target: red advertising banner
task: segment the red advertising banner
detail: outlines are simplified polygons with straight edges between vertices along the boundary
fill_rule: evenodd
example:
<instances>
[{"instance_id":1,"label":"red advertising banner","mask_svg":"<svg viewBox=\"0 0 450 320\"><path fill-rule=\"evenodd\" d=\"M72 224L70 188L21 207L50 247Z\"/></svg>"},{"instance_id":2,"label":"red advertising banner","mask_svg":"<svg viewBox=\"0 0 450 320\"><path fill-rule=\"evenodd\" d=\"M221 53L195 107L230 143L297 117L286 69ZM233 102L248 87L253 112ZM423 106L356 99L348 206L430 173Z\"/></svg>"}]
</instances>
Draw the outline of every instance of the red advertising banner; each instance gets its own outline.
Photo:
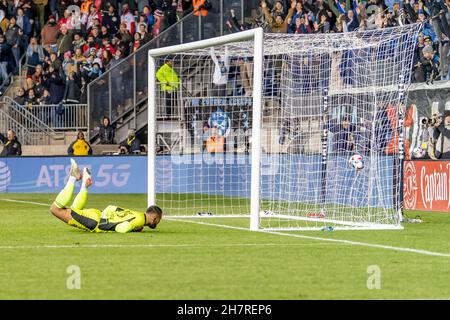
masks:
<instances>
[{"instance_id":1,"label":"red advertising banner","mask_svg":"<svg viewBox=\"0 0 450 320\"><path fill-rule=\"evenodd\" d=\"M450 161L405 161L404 168L404 208L407 209L429 211L450 212Z\"/></svg>"}]
</instances>

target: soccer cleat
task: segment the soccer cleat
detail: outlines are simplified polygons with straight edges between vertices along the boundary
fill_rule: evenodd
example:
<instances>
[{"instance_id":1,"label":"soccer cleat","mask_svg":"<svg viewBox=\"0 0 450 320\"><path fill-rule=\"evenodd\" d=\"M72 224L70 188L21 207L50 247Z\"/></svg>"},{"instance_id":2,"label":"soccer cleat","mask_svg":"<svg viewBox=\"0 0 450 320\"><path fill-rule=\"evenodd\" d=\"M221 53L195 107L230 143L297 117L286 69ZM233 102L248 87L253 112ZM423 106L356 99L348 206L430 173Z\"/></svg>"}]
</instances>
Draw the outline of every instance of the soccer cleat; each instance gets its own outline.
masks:
<instances>
[{"instance_id":1,"label":"soccer cleat","mask_svg":"<svg viewBox=\"0 0 450 320\"><path fill-rule=\"evenodd\" d=\"M90 187L92 184L91 173L89 169L90 168L85 167L83 170L82 181L86 188Z\"/></svg>"},{"instance_id":2,"label":"soccer cleat","mask_svg":"<svg viewBox=\"0 0 450 320\"><path fill-rule=\"evenodd\" d=\"M75 160L71 158L70 161L71 162L70 175L76 178L76 180L80 180L82 177L80 170L78 166L78 165Z\"/></svg>"}]
</instances>

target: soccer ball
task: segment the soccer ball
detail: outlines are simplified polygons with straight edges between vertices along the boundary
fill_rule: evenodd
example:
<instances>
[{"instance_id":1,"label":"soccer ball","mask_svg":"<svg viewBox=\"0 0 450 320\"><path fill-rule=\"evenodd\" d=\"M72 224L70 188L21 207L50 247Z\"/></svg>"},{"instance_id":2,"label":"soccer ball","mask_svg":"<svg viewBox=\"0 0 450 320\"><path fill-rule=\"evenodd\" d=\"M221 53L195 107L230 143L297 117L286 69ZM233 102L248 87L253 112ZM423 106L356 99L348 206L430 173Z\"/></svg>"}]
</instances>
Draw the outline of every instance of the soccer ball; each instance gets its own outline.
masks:
<instances>
[{"instance_id":1,"label":"soccer ball","mask_svg":"<svg viewBox=\"0 0 450 320\"><path fill-rule=\"evenodd\" d=\"M361 155L354 155L349 159L349 163L355 170L359 171L363 169L364 167L363 159Z\"/></svg>"},{"instance_id":2,"label":"soccer ball","mask_svg":"<svg viewBox=\"0 0 450 320\"><path fill-rule=\"evenodd\" d=\"M416 147L413 151L413 155L415 159L416 157L417 159L422 158L425 156L425 150L420 147Z\"/></svg>"}]
</instances>

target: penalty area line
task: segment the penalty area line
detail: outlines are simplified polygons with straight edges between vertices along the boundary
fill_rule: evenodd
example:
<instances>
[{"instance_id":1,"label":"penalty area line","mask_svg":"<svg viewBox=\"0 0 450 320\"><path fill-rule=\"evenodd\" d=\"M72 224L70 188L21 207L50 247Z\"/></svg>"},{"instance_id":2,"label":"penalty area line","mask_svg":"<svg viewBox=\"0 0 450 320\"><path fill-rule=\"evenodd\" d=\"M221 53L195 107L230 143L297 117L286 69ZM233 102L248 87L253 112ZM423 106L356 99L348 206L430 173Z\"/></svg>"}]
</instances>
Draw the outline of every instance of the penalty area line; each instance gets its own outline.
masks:
<instances>
[{"instance_id":1,"label":"penalty area line","mask_svg":"<svg viewBox=\"0 0 450 320\"><path fill-rule=\"evenodd\" d=\"M259 230L254 232L277 235L311 240L324 241L357 246L388 250L395 251L413 253L425 255L443 257L450 258L450 253L443 253L411 248L398 247L386 245L368 243L348 240L342 239L334 239L303 235L270 231ZM174 219L169 219L169 220L203 225L237 230L248 231L252 231L247 228L224 225L205 222L194 221L190 220Z\"/></svg>"}]
</instances>

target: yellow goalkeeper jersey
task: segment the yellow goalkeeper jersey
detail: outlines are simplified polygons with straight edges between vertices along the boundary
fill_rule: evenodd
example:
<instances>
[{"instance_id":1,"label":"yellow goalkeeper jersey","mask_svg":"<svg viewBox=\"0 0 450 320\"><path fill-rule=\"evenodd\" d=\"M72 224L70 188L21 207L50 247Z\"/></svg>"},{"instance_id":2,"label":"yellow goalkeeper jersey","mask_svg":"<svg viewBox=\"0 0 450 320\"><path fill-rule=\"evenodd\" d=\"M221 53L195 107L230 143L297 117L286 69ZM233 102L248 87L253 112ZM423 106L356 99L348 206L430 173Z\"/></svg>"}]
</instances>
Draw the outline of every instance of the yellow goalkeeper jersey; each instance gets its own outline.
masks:
<instances>
[{"instance_id":1,"label":"yellow goalkeeper jersey","mask_svg":"<svg viewBox=\"0 0 450 320\"><path fill-rule=\"evenodd\" d=\"M110 205L102 211L101 217L95 232L103 232L114 231L122 233L133 231L140 231L144 226L146 222L145 213L122 208L115 206Z\"/></svg>"}]
</instances>

